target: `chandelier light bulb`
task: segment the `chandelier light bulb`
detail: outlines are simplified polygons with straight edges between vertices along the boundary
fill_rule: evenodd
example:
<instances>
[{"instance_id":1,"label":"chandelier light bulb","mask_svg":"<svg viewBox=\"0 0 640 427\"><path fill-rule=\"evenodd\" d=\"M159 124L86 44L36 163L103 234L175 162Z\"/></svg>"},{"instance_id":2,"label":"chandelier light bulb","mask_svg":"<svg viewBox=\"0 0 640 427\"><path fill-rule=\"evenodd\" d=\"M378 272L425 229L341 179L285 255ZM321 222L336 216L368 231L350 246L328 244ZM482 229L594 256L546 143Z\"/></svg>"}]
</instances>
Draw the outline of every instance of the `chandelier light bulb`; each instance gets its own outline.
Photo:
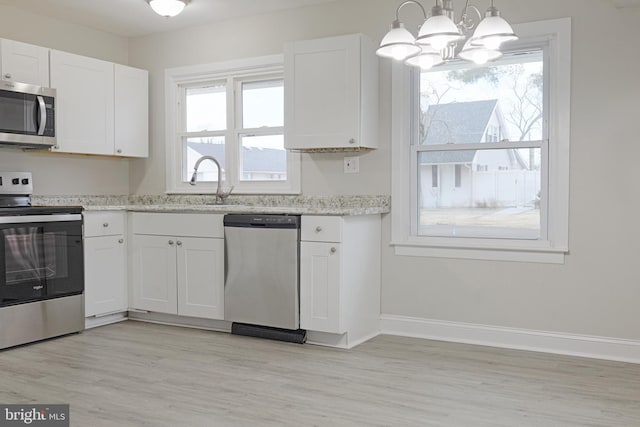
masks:
<instances>
[{"instance_id":1,"label":"chandelier light bulb","mask_svg":"<svg viewBox=\"0 0 640 427\"><path fill-rule=\"evenodd\" d=\"M392 52L391 51L392 58L396 60L401 61L408 57L410 54L408 47L409 46L403 45L398 45L391 48Z\"/></svg>"},{"instance_id":2,"label":"chandelier light bulb","mask_svg":"<svg viewBox=\"0 0 640 427\"><path fill-rule=\"evenodd\" d=\"M472 39L465 43L464 47L460 53L459 52L459 57L465 60L473 62L478 65L483 65L490 61L493 61L501 57L503 53L496 49L488 49L484 47L480 46L474 46Z\"/></svg>"},{"instance_id":3,"label":"chandelier light bulb","mask_svg":"<svg viewBox=\"0 0 640 427\"><path fill-rule=\"evenodd\" d=\"M491 6L487 11L484 19L477 26L472 37L472 44L476 46L482 46L488 49L498 50L503 43L518 39L513 30L506 20L501 17L497 8Z\"/></svg>"},{"instance_id":4,"label":"chandelier light bulb","mask_svg":"<svg viewBox=\"0 0 640 427\"><path fill-rule=\"evenodd\" d=\"M405 62L406 65L417 67L425 71L430 69L444 62L439 52L434 50L428 50L428 48L425 48L422 53L408 58Z\"/></svg>"},{"instance_id":5,"label":"chandelier light bulb","mask_svg":"<svg viewBox=\"0 0 640 427\"><path fill-rule=\"evenodd\" d=\"M422 26L418 35L416 43L420 45L428 45L437 50L441 50L451 43L453 43L459 40L463 37L455 24L447 16L441 15L429 17Z\"/></svg>"},{"instance_id":6,"label":"chandelier light bulb","mask_svg":"<svg viewBox=\"0 0 640 427\"><path fill-rule=\"evenodd\" d=\"M415 37L406 29L402 23L396 20L392 24L391 28L381 41L380 46L376 52L378 56L387 57L400 61L404 61L407 58L420 52L421 48L415 44Z\"/></svg>"},{"instance_id":7,"label":"chandelier light bulb","mask_svg":"<svg viewBox=\"0 0 640 427\"><path fill-rule=\"evenodd\" d=\"M500 37L492 36L490 36L483 39L482 44L486 49L495 50L499 49L502 43L502 41Z\"/></svg>"}]
</instances>

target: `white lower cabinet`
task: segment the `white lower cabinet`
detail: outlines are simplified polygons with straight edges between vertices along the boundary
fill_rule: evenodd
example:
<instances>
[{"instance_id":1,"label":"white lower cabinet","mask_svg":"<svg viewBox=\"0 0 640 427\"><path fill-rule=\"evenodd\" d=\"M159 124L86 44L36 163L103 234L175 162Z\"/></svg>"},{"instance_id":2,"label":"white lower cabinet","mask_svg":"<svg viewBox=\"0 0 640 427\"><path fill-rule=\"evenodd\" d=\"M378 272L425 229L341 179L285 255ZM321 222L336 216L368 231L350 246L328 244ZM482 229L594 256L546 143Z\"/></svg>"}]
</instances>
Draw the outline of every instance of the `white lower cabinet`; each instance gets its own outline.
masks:
<instances>
[{"instance_id":1,"label":"white lower cabinet","mask_svg":"<svg viewBox=\"0 0 640 427\"><path fill-rule=\"evenodd\" d=\"M340 306L340 299L341 259L342 249L340 243L301 242L301 328L310 330L337 333L342 333L346 332L341 321Z\"/></svg>"},{"instance_id":2,"label":"white lower cabinet","mask_svg":"<svg viewBox=\"0 0 640 427\"><path fill-rule=\"evenodd\" d=\"M303 216L301 228L300 283L300 314L301 328L311 331L344 335L340 345L351 347L379 333L380 303L380 215L346 216Z\"/></svg>"},{"instance_id":3,"label":"white lower cabinet","mask_svg":"<svg viewBox=\"0 0 640 427\"><path fill-rule=\"evenodd\" d=\"M125 237L125 212L84 212L84 221L85 237L84 241L85 273L85 316L99 316L112 313L123 312L127 310L127 247Z\"/></svg>"},{"instance_id":4,"label":"white lower cabinet","mask_svg":"<svg viewBox=\"0 0 640 427\"><path fill-rule=\"evenodd\" d=\"M131 217L132 223L132 267L133 308L141 310L211 319L224 319L224 247L222 215L205 214L132 213Z\"/></svg>"}]
</instances>

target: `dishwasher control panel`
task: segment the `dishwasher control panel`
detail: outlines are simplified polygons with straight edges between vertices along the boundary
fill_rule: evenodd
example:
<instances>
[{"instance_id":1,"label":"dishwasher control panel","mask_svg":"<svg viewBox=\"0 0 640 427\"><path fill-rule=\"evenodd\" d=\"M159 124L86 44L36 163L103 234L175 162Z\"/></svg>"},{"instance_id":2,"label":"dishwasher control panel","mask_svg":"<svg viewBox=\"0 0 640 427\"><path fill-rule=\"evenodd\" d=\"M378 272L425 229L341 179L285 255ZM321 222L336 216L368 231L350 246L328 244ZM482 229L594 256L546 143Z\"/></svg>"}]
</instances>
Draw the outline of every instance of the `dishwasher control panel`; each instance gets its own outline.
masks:
<instances>
[{"instance_id":1,"label":"dishwasher control panel","mask_svg":"<svg viewBox=\"0 0 640 427\"><path fill-rule=\"evenodd\" d=\"M278 228L300 228L300 215L265 214L227 214L224 218L224 227L255 227Z\"/></svg>"}]
</instances>

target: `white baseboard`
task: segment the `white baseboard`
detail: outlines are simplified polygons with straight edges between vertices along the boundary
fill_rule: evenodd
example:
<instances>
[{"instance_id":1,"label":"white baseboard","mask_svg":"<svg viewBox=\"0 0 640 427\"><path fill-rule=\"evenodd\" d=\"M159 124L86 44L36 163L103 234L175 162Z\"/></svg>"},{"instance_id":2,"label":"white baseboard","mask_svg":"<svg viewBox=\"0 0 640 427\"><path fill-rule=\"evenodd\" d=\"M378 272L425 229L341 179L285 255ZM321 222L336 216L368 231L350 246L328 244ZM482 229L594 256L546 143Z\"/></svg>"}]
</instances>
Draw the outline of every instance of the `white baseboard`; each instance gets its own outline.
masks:
<instances>
[{"instance_id":1,"label":"white baseboard","mask_svg":"<svg viewBox=\"0 0 640 427\"><path fill-rule=\"evenodd\" d=\"M389 315L381 315L381 322L382 334L394 335L461 343L558 354L635 363L640 363L640 341L621 339L520 329L454 322Z\"/></svg>"},{"instance_id":2,"label":"white baseboard","mask_svg":"<svg viewBox=\"0 0 640 427\"><path fill-rule=\"evenodd\" d=\"M102 316L95 317L89 317L85 318L85 329L90 329L96 327L103 326L127 320L128 318L126 312L121 312L119 313L115 313Z\"/></svg>"}]
</instances>

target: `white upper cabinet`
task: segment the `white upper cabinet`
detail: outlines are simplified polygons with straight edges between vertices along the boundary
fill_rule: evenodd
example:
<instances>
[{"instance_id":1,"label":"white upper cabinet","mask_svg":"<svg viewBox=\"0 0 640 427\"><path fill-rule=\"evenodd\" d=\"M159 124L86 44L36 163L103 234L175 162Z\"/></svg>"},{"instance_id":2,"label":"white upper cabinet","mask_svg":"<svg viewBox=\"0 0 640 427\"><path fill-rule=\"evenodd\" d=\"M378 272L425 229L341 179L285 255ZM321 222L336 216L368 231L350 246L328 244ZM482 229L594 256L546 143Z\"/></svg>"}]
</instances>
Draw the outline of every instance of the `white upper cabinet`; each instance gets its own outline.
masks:
<instances>
[{"instance_id":1,"label":"white upper cabinet","mask_svg":"<svg viewBox=\"0 0 640 427\"><path fill-rule=\"evenodd\" d=\"M51 86L57 90L57 144L51 151L59 152L132 157L148 157L148 75L147 71L69 53L51 50Z\"/></svg>"},{"instance_id":2,"label":"white upper cabinet","mask_svg":"<svg viewBox=\"0 0 640 427\"><path fill-rule=\"evenodd\" d=\"M148 71L121 65L115 63L115 154L130 157L148 157Z\"/></svg>"},{"instance_id":3,"label":"white upper cabinet","mask_svg":"<svg viewBox=\"0 0 640 427\"><path fill-rule=\"evenodd\" d=\"M49 49L44 47L24 43L5 39L0 39L0 72L3 80L31 84L45 87L49 87Z\"/></svg>"},{"instance_id":4,"label":"white upper cabinet","mask_svg":"<svg viewBox=\"0 0 640 427\"><path fill-rule=\"evenodd\" d=\"M50 58L51 62L51 86L57 90L57 145L53 147L53 151L89 154L114 155L114 80L113 63L59 51L52 50Z\"/></svg>"},{"instance_id":5,"label":"white upper cabinet","mask_svg":"<svg viewBox=\"0 0 640 427\"><path fill-rule=\"evenodd\" d=\"M299 150L339 150L348 149L377 148L378 82L378 65L373 43L362 34L351 35L295 42L285 45L285 148Z\"/></svg>"}]
</instances>

